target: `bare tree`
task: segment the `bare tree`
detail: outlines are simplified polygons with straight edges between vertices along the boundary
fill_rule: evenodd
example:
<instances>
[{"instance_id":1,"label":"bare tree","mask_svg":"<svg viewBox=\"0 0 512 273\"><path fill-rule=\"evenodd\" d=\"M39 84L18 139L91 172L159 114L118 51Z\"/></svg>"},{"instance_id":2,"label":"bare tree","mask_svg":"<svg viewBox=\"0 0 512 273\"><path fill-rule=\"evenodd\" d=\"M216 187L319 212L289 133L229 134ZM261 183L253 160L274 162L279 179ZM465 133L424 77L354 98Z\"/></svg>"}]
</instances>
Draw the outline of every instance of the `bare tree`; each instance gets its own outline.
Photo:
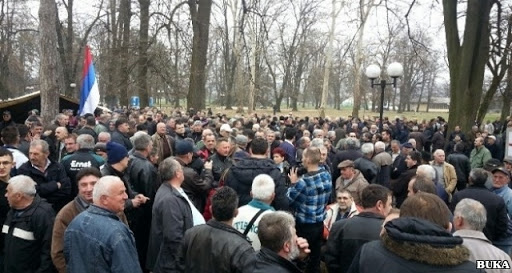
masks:
<instances>
[{"instance_id":1,"label":"bare tree","mask_svg":"<svg viewBox=\"0 0 512 273\"><path fill-rule=\"evenodd\" d=\"M480 125L488 111L489 106L497 91L510 66L510 47L512 43L512 15L509 14L506 19L501 22L497 21L495 27L493 27L494 31L490 37L491 52L490 57L487 63L487 67L492 75L492 80L480 104L476 121ZM502 32L506 33L505 39L502 39ZM497 20L501 18L500 16Z\"/></svg>"},{"instance_id":2,"label":"bare tree","mask_svg":"<svg viewBox=\"0 0 512 273\"><path fill-rule=\"evenodd\" d=\"M449 131L456 126L461 126L465 131L469 131L474 123L476 117L476 113L482 94L482 89L485 67L489 57L489 18L492 5L498 2L493 0L468 0L466 3L466 20L461 42L458 22L459 18L458 13L458 1L447 0L443 0L443 9L447 47L450 77L450 88Z\"/></svg>"},{"instance_id":3,"label":"bare tree","mask_svg":"<svg viewBox=\"0 0 512 273\"><path fill-rule=\"evenodd\" d=\"M211 12L212 0L188 0L188 4L190 9L190 13L192 21L193 29L192 57L190 71L190 79L189 90L187 98L187 108L204 109L205 105L206 91L205 87L206 81L206 70L209 35L210 16Z\"/></svg>"},{"instance_id":4,"label":"bare tree","mask_svg":"<svg viewBox=\"0 0 512 273\"><path fill-rule=\"evenodd\" d=\"M149 12L150 0L138 0L140 5L140 17L139 40L139 44L138 49L139 53L138 62L138 76L137 78L138 92L140 99L140 103L141 107L149 106L148 74L149 60L148 61L149 33Z\"/></svg>"},{"instance_id":5,"label":"bare tree","mask_svg":"<svg viewBox=\"0 0 512 273\"><path fill-rule=\"evenodd\" d=\"M363 96L363 87L361 83L361 67L364 62L363 46L364 32L368 17L372 8L375 4L375 0L360 0L358 13L359 17L359 23L358 36L356 46L356 53L354 67L354 73L355 79L353 96L354 98L354 103L352 112L352 116L357 117L359 116L359 109L361 106L361 100Z\"/></svg>"},{"instance_id":6,"label":"bare tree","mask_svg":"<svg viewBox=\"0 0 512 273\"><path fill-rule=\"evenodd\" d=\"M41 115L45 123L49 123L56 115L59 111L60 84L59 79L59 58L57 50L57 35L55 26L57 10L55 0L40 0L39 14L40 44L41 51L40 72L41 108Z\"/></svg>"},{"instance_id":7,"label":"bare tree","mask_svg":"<svg viewBox=\"0 0 512 273\"><path fill-rule=\"evenodd\" d=\"M325 108L327 104L327 100L329 88L329 78L331 73L332 59L333 46L334 40L334 36L336 24L336 20L343 6L343 3L341 3L340 7L336 9L336 0L332 0L331 23L329 34L328 47L327 46L326 60L323 83L321 103L320 106L320 116L325 118Z\"/></svg>"}]
</instances>

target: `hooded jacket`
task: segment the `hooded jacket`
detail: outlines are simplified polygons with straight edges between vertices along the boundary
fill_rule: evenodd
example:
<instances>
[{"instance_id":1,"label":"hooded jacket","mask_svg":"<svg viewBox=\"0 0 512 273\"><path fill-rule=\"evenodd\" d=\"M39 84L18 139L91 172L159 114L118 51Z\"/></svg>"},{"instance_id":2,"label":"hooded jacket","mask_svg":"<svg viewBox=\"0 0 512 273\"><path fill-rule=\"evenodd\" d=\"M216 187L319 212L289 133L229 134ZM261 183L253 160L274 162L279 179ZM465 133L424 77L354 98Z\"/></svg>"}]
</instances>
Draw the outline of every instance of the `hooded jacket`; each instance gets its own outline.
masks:
<instances>
[{"instance_id":1,"label":"hooded jacket","mask_svg":"<svg viewBox=\"0 0 512 273\"><path fill-rule=\"evenodd\" d=\"M470 253L468 249L462 245L463 240L459 237L453 236L447 231L441 227L426 220L412 217L403 217L390 221L385 226L385 232L380 240L367 243L360 250L354 259L347 273L385 272L402 273L414 272L419 273L423 272L436 273L446 272L457 273L485 272L484 270L476 269L476 265L472 262L468 261Z\"/></svg>"},{"instance_id":2,"label":"hooded jacket","mask_svg":"<svg viewBox=\"0 0 512 273\"><path fill-rule=\"evenodd\" d=\"M285 180L276 164L270 159L248 158L241 160L232 166L226 177L225 185L234 189L237 193L239 197L239 207L247 204L253 199L250 195L253 180L257 175L266 174L273 178L275 185L275 198L272 205L276 210L288 210L288 200L286 196L286 191Z\"/></svg>"}]
</instances>

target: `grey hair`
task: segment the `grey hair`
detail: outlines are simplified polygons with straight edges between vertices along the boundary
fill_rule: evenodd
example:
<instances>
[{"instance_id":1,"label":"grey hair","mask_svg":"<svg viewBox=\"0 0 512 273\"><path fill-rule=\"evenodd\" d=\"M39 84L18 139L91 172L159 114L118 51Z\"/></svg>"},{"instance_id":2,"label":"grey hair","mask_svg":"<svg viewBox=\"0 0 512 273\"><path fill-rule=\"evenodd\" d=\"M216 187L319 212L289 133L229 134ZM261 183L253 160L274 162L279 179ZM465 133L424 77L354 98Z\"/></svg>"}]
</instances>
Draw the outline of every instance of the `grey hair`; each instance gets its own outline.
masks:
<instances>
[{"instance_id":1,"label":"grey hair","mask_svg":"<svg viewBox=\"0 0 512 273\"><path fill-rule=\"evenodd\" d=\"M471 184L476 185L484 185L486 182L488 178L489 174L488 172L481 168L475 168L470 171L469 178Z\"/></svg>"},{"instance_id":2,"label":"grey hair","mask_svg":"<svg viewBox=\"0 0 512 273\"><path fill-rule=\"evenodd\" d=\"M261 174L256 176L253 180L252 185L251 192L254 199L265 201L270 199L275 191L275 184L273 180L269 175L265 174Z\"/></svg>"},{"instance_id":3,"label":"grey hair","mask_svg":"<svg viewBox=\"0 0 512 273\"><path fill-rule=\"evenodd\" d=\"M336 135L335 136L335 131L328 131L327 133L327 137L330 138L331 137L335 137Z\"/></svg>"},{"instance_id":4,"label":"grey hair","mask_svg":"<svg viewBox=\"0 0 512 273\"><path fill-rule=\"evenodd\" d=\"M93 136L92 136L88 134L82 134L78 136L76 141L80 149L93 149L95 145L94 139Z\"/></svg>"},{"instance_id":5,"label":"grey hair","mask_svg":"<svg viewBox=\"0 0 512 273\"><path fill-rule=\"evenodd\" d=\"M361 148L361 152L365 155L368 155L373 153L374 151L374 147L372 143L364 143Z\"/></svg>"},{"instance_id":6,"label":"grey hair","mask_svg":"<svg viewBox=\"0 0 512 273\"><path fill-rule=\"evenodd\" d=\"M357 149L358 147L358 141L355 141L357 140L351 138L347 138L345 141L345 149Z\"/></svg>"},{"instance_id":7,"label":"grey hair","mask_svg":"<svg viewBox=\"0 0 512 273\"><path fill-rule=\"evenodd\" d=\"M433 154L434 156L440 154L442 151L443 155L445 153L444 150L440 149L436 149Z\"/></svg>"},{"instance_id":8,"label":"grey hair","mask_svg":"<svg viewBox=\"0 0 512 273\"><path fill-rule=\"evenodd\" d=\"M166 182L171 180L175 177L178 170L180 170L181 166L179 162L173 158L169 157L161 162L159 165L159 173L162 181Z\"/></svg>"},{"instance_id":9,"label":"grey hair","mask_svg":"<svg viewBox=\"0 0 512 273\"><path fill-rule=\"evenodd\" d=\"M18 175L13 177L7 182L10 186L10 191L14 193L21 193L25 195L26 196L32 197L36 195L36 187L35 189L36 184L32 178L28 176L24 175Z\"/></svg>"},{"instance_id":10,"label":"grey hair","mask_svg":"<svg viewBox=\"0 0 512 273\"><path fill-rule=\"evenodd\" d=\"M152 138L146 133L142 131L139 132L141 133L137 132L131 139L132 143L133 143L134 149L138 151L142 151L146 149L152 142Z\"/></svg>"},{"instance_id":11,"label":"grey hair","mask_svg":"<svg viewBox=\"0 0 512 273\"><path fill-rule=\"evenodd\" d=\"M427 177L431 179L433 181L436 177L436 172L434 168L430 165L426 164L421 164L423 165L418 166L416 172L416 174L423 174Z\"/></svg>"},{"instance_id":12,"label":"grey hair","mask_svg":"<svg viewBox=\"0 0 512 273\"><path fill-rule=\"evenodd\" d=\"M278 211L264 214L258 224L258 237L261 243L261 246L268 248L275 252L279 252L282 248L285 242L291 242L293 235L291 229L293 227L295 227L295 220L293 216L289 213L284 211Z\"/></svg>"},{"instance_id":13,"label":"grey hair","mask_svg":"<svg viewBox=\"0 0 512 273\"><path fill-rule=\"evenodd\" d=\"M390 144L396 144L400 146L400 142L397 140L392 140Z\"/></svg>"},{"instance_id":14,"label":"grey hair","mask_svg":"<svg viewBox=\"0 0 512 273\"><path fill-rule=\"evenodd\" d=\"M376 150L380 151L384 151L385 149L385 143L381 141L377 141L374 145L375 150L378 151Z\"/></svg>"},{"instance_id":15,"label":"grey hair","mask_svg":"<svg viewBox=\"0 0 512 273\"><path fill-rule=\"evenodd\" d=\"M32 140L31 144L30 142L30 147L42 146L42 152L45 153L49 153L49 146L47 142L43 140L39 139L35 139L37 140Z\"/></svg>"},{"instance_id":16,"label":"grey hair","mask_svg":"<svg viewBox=\"0 0 512 273\"><path fill-rule=\"evenodd\" d=\"M316 137L318 136L318 134L323 132L323 130L319 129L314 129L313 132L313 136Z\"/></svg>"},{"instance_id":17,"label":"grey hair","mask_svg":"<svg viewBox=\"0 0 512 273\"><path fill-rule=\"evenodd\" d=\"M65 118L68 116L62 113L60 113L56 115L55 120L59 120L63 118Z\"/></svg>"},{"instance_id":18,"label":"grey hair","mask_svg":"<svg viewBox=\"0 0 512 273\"><path fill-rule=\"evenodd\" d=\"M100 200L101 196L110 196L111 194L111 190L112 186L114 183L112 182L118 181L122 183L123 183L121 179L119 177L111 175L107 175L109 176L104 176L99 179L94 186L93 191L93 203L98 204Z\"/></svg>"},{"instance_id":19,"label":"grey hair","mask_svg":"<svg viewBox=\"0 0 512 273\"><path fill-rule=\"evenodd\" d=\"M323 147L324 145L324 141L323 139L315 138L311 141L310 146L313 147Z\"/></svg>"},{"instance_id":20,"label":"grey hair","mask_svg":"<svg viewBox=\"0 0 512 273\"><path fill-rule=\"evenodd\" d=\"M98 138L99 140L100 136L106 135L108 136L108 140L107 142L111 140L111 136L109 132L101 132L98 134Z\"/></svg>"},{"instance_id":21,"label":"grey hair","mask_svg":"<svg viewBox=\"0 0 512 273\"><path fill-rule=\"evenodd\" d=\"M463 198L456 206L454 212L454 216L459 216L463 218L465 223L465 227L471 229L471 230L482 231L486 225L487 219L487 213L485 208L480 202L473 199L467 198Z\"/></svg>"}]
</instances>

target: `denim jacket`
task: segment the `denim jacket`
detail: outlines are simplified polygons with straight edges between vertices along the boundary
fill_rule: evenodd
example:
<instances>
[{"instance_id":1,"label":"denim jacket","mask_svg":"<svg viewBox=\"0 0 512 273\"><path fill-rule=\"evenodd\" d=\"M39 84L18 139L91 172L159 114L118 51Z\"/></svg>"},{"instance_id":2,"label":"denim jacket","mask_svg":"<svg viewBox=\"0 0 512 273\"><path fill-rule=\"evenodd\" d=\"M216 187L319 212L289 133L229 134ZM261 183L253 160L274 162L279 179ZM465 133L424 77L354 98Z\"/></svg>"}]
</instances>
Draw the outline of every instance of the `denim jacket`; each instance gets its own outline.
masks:
<instances>
[{"instance_id":1,"label":"denim jacket","mask_svg":"<svg viewBox=\"0 0 512 273\"><path fill-rule=\"evenodd\" d=\"M139 264L137 252L133 235L129 228L124 223L120 221L116 214L112 212L94 205L91 205L87 210L75 217L66 230L64 237L64 252L68 268L68 272L75 273L86 273L93 272L97 273L108 272L130 272L137 273L142 272Z\"/></svg>"}]
</instances>

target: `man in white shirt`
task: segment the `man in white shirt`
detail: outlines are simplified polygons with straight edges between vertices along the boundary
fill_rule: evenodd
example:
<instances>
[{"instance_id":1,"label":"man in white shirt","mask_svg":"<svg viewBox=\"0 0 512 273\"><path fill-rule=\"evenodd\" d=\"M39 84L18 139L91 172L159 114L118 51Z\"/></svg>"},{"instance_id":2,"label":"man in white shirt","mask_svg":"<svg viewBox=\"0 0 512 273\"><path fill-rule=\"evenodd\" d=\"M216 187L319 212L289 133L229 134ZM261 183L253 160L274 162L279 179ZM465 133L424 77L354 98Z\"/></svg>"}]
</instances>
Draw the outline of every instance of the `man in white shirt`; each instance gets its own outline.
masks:
<instances>
[{"instance_id":1,"label":"man in white shirt","mask_svg":"<svg viewBox=\"0 0 512 273\"><path fill-rule=\"evenodd\" d=\"M264 174L260 174L254 178L251 190L251 195L254 199L247 204L238 208L238 214L233 221L233 227L246 236L251 242L255 251L260 250L261 246L257 233L258 233L258 224L262 216L276 210L270 205L275 197L275 184L272 178L268 175Z\"/></svg>"}]
</instances>

